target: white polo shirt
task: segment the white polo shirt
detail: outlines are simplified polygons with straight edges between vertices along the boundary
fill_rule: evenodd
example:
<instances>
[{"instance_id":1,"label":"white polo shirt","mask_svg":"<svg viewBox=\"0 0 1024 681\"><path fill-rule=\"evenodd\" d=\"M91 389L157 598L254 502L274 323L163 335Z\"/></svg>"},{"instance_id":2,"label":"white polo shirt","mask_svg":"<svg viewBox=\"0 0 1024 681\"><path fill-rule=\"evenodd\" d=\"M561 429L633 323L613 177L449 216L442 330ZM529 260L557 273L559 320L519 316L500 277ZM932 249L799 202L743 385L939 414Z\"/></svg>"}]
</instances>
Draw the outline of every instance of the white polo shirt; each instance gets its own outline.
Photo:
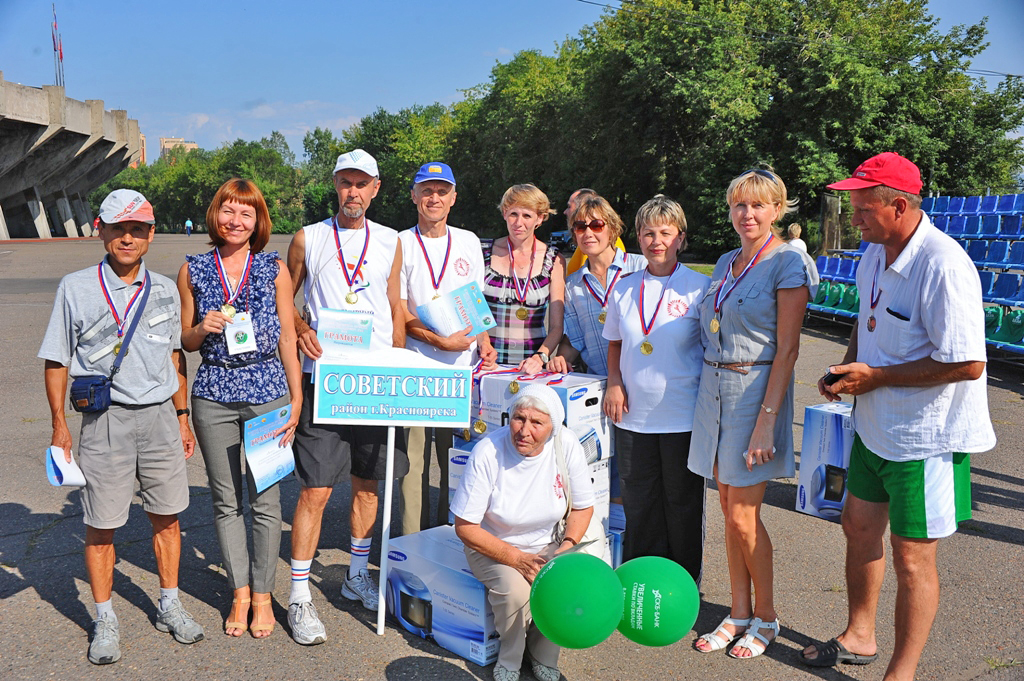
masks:
<instances>
[{"instance_id":1,"label":"white polo shirt","mask_svg":"<svg viewBox=\"0 0 1024 681\"><path fill-rule=\"evenodd\" d=\"M925 214L905 249L887 269L885 265L885 250L881 244L868 245L857 271L856 282L861 295L858 323L857 361L876 367L906 363L927 357L943 363L987 361L981 287L977 269L963 249L951 238L933 226ZM854 416L856 430L867 448L882 458L893 461L918 460L951 452L982 452L992 449L996 443L987 405L987 371L977 379L926 387L885 386L857 397ZM868 319L873 315L876 321L874 332L868 330ZM878 303L871 308L872 280Z\"/></svg>"}]
</instances>

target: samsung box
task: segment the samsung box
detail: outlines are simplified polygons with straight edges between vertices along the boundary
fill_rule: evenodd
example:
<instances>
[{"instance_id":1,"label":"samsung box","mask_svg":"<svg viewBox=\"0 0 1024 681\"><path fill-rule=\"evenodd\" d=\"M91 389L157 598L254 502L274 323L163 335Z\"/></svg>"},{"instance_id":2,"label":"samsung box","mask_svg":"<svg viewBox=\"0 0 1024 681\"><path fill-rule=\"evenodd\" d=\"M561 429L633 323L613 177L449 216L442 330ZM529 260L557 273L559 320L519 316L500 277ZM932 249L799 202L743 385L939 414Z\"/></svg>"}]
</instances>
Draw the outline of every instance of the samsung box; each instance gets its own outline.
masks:
<instances>
[{"instance_id":1,"label":"samsung box","mask_svg":"<svg viewBox=\"0 0 1024 681\"><path fill-rule=\"evenodd\" d=\"M610 457L614 454L610 423L603 411L603 400L606 384L606 377L575 373L525 379L515 373L484 375L480 382L480 410L486 423L503 425L508 422L509 416L504 410L514 393L519 387L535 381L550 386L558 395L566 412L565 425L577 434L583 446L589 463Z\"/></svg>"},{"instance_id":2,"label":"samsung box","mask_svg":"<svg viewBox=\"0 0 1024 681\"><path fill-rule=\"evenodd\" d=\"M852 418L852 405L844 402L831 403L806 407L796 504L796 510L826 519L839 520L846 497L847 474L854 437Z\"/></svg>"},{"instance_id":3,"label":"samsung box","mask_svg":"<svg viewBox=\"0 0 1024 681\"><path fill-rule=\"evenodd\" d=\"M446 525L390 540L389 567L385 591L387 612L406 630L425 639L432 640L444 648L479 665L488 665L497 659L499 643L485 587L473 575L464 553L463 544L456 535L453 527Z\"/></svg>"}]
</instances>

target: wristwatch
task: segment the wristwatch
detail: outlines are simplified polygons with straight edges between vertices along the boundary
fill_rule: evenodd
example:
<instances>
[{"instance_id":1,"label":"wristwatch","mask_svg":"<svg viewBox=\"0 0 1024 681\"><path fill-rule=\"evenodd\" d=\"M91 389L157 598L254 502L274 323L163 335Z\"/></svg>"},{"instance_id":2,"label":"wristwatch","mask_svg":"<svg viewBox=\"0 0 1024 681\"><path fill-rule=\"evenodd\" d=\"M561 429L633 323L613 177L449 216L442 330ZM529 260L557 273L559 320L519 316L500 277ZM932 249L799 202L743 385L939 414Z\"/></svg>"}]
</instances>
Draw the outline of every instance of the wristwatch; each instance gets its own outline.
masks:
<instances>
[{"instance_id":1,"label":"wristwatch","mask_svg":"<svg viewBox=\"0 0 1024 681\"><path fill-rule=\"evenodd\" d=\"M543 363L548 363L550 359L550 356L546 353L542 351L538 351L536 354L540 357Z\"/></svg>"},{"instance_id":2,"label":"wristwatch","mask_svg":"<svg viewBox=\"0 0 1024 681\"><path fill-rule=\"evenodd\" d=\"M180 417L180 416L184 415L185 416L189 416L191 412L189 408L185 408L183 409L177 409L176 411L176 415Z\"/></svg>"}]
</instances>

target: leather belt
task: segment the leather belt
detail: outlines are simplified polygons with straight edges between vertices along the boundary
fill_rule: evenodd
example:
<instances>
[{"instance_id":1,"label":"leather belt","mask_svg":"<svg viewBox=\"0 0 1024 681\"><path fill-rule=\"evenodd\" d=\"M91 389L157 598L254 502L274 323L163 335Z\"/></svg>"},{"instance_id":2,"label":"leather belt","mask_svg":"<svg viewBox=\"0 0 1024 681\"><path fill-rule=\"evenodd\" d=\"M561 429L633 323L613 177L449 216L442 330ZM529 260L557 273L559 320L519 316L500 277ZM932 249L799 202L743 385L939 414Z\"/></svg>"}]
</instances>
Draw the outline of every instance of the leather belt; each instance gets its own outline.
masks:
<instances>
[{"instance_id":1,"label":"leather belt","mask_svg":"<svg viewBox=\"0 0 1024 681\"><path fill-rule=\"evenodd\" d=\"M749 374L749 370L744 367L773 365L773 360L765 360L749 362L738 362L728 363L712 361L704 359L704 364L716 368L724 369L745 375Z\"/></svg>"},{"instance_id":2,"label":"leather belt","mask_svg":"<svg viewBox=\"0 0 1024 681\"><path fill-rule=\"evenodd\" d=\"M273 352L259 357L243 360L219 360L211 358L203 358L203 363L214 366L231 369L244 367L269 361L276 358L276 353Z\"/></svg>"}]
</instances>

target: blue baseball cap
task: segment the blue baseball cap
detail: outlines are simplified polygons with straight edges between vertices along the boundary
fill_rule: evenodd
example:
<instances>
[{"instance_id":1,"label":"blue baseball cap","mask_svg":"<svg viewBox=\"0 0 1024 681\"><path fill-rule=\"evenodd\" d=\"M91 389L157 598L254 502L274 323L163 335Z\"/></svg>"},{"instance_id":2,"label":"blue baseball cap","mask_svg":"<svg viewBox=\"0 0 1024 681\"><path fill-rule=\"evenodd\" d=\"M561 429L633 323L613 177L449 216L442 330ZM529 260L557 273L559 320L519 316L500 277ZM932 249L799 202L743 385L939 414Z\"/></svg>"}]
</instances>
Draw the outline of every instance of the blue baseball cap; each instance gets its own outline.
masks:
<instances>
[{"instance_id":1,"label":"blue baseball cap","mask_svg":"<svg viewBox=\"0 0 1024 681\"><path fill-rule=\"evenodd\" d=\"M439 180L447 182L455 186L456 182L452 170L447 164L440 162L430 162L421 166L414 178L414 184L432 180Z\"/></svg>"}]
</instances>

